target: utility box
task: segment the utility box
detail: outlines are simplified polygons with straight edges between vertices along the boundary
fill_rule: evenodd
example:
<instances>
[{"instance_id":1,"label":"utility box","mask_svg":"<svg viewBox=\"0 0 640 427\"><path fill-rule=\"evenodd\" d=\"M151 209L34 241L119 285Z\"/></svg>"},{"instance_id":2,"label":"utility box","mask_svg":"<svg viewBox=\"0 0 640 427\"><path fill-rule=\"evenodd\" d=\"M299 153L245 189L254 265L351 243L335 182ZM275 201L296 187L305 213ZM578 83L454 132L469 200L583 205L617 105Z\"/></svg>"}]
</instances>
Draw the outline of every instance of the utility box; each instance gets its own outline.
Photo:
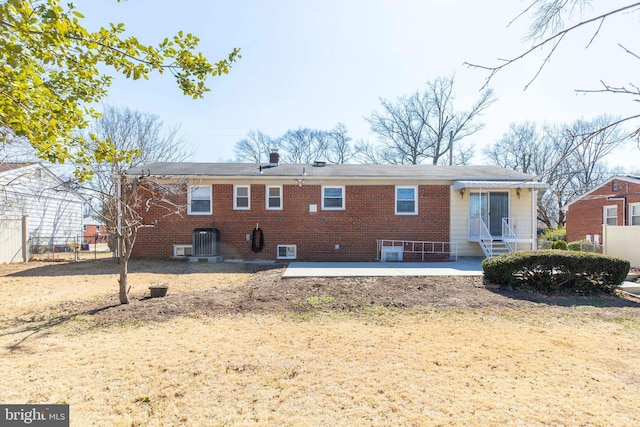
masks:
<instances>
[{"instance_id":1,"label":"utility box","mask_svg":"<svg viewBox=\"0 0 640 427\"><path fill-rule=\"evenodd\" d=\"M219 246L220 234L217 228L199 228L193 230L192 251L193 251L192 256L197 257L214 257L219 255Z\"/></svg>"}]
</instances>

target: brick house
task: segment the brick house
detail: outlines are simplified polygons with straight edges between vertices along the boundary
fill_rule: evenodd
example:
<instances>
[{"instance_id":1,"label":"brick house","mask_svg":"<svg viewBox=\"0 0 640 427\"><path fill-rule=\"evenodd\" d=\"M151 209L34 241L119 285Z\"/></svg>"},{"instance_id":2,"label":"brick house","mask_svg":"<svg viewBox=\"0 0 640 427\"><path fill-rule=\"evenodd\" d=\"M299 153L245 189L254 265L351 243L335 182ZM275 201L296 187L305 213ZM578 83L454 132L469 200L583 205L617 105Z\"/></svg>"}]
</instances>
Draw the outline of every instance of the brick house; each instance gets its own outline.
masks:
<instances>
[{"instance_id":1,"label":"brick house","mask_svg":"<svg viewBox=\"0 0 640 427\"><path fill-rule=\"evenodd\" d=\"M566 223L567 241L590 240L601 244L603 225L620 226L640 225L640 177L628 176L615 176L596 188L586 193L568 205L566 215Z\"/></svg>"},{"instance_id":2,"label":"brick house","mask_svg":"<svg viewBox=\"0 0 640 427\"><path fill-rule=\"evenodd\" d=\"M268 165L229 163L154 163L131 169L129 175L149 174L165 182L186 182L182 203L186 204L186 214L164 218L153 228L140 228L133 252L134 257L160 258L186 256L199 256L202 251L198 236L210 234L215 254L226 259L293 259L307 261L364 261L385 260L424 261L465 256L487 256L500 251L535 248L536 224L536 192L547 185L532 180L531 175L492 166L376 165L349 164L339 165L317 162L313 164L279 164L276 152Z\"/></svg>"},{"instance_id":3,"label":"brick house","mask_svg":"<svg viewBox=\"0 0 640 427\"><path fill-rule=\"evenodd\" d=\"M103 243L107 242L107 231L106 226L102 220L93 216L85 216L83 219L83 242L89 244Z\"/></svg>"}]
</instances>

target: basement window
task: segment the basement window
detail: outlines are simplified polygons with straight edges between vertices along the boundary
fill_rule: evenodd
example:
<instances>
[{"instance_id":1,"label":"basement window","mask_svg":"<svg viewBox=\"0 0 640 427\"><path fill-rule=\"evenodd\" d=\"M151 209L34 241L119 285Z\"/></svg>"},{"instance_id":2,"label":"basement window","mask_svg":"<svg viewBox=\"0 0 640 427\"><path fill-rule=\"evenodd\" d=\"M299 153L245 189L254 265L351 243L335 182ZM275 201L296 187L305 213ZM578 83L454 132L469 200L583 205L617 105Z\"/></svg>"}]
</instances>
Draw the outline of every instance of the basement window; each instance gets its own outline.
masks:
<instances>
[{"instance_id":1,"label":"basement window","mask_svg":"<svg viewBox=\"0 0 640 427\"><path fill-rule=\"evenodd\" d=\"M296 259L297 257L297 246L295 245L278 245L277 248L277 259Z\"/></svg>"},{"instance_id":2,"label":"basement window","mask_svg":"<svg viewBox=\"0 0 640 427\"><path fill-rule=\"evenodd\" d=\"M192 245L180 245L174 244L173 247L173 256L178 257L192 256Z\"/></svg>"}]
</instances>

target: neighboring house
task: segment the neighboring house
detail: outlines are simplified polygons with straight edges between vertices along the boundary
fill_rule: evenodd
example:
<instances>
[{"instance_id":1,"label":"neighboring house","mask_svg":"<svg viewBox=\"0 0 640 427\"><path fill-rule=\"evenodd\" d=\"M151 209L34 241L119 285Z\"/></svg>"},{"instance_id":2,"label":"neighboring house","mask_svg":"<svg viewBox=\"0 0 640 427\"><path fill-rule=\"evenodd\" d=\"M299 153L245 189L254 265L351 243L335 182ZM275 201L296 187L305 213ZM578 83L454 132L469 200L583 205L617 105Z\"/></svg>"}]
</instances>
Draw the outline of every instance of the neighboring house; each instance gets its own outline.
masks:
<instances>
[{"instance_id":1,"label":"neighboring house","mask_svg":"<svg viewBox=\"0 0 640 427\"><path fill-rule=\"evenodd\" d=\"M27 232L32 246L43 245L59 245L64 246L74 243L80 243L79 238L82 234L82 220L84 199L79 193L69 187L56 175L40 163L0 163L0 217L27 217Z\"/></svg>"},{"instance_id":2,"label":"neighboring house","mask_svg":"<svg viewBox=\"0 0 640 427\"><path fill-rule=\"evenodd\" d=\"M83 219L83 231L84 243L91 244L102 243L107 242L107 233L106 226L102 220L93 216L85 216Z\"/></svg>"},{"instance_id":3,"label":"neighboring house","mask_svg":"<svg viewBox=\"0 0 640 427\"><path fill-rule=\"evenodd\" d=\"M273 153L269 165L226 163L154 163L130 170L129 175L149 174L159 180L187 184L179 202L186 204L186 213L164 218L152 228L140 228L132 256L159 258L209 254L234 259L292 259L308 261L440 260L461 256L486 256L495 252L536 247L536 192L547 185L532 180L531 175L491 166L373 165L316 163L312 165L292 164L279 165L277 153Z\"/></svg>"},{"instance_id":4,"label":"neighboring house","mask_svg":"<svg viewBox=\"0 0 640 427\"><path fill-rule=\"evenodd\" d=\"M602 243L603 226L640 226L640 177L630 176L615 176L596 188L583 195L568 205L566 216L566 223L567 241L590 240L598 243Z\"/></svg>"}]
</instances>

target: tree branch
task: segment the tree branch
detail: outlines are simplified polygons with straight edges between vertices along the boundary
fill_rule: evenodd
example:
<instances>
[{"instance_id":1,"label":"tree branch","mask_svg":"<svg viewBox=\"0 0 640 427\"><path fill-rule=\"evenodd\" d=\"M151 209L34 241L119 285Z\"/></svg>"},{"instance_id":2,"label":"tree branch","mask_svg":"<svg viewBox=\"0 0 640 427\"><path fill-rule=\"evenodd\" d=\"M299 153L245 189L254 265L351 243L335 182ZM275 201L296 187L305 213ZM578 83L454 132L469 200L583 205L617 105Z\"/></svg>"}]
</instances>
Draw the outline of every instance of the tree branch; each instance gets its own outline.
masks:
<instances>
[{"instance_id":1,"label":"tree branch","mask_svg":"<svg viewBox=\"0 0 640 427\"><path fill-rule=\"evenodd\" d=\"M504 63L497 66L486 66L470 63L465 61L463 64L469 67L486 70L490 72L483 85L480 90L486 89L493 77L502 69L520 60L529 55L534 51L550 43L556 41L552 51L547 57L533 79L529 82L525 88L529 86L534 79L539 75L540 71L558 45L566 34L580 27L590 24L599 20L603 20L607 17L630 9L640 7L640 1L608 12L595 17L578 23L568 28L558 32L540 42L535 44L529 49L516 57L509 59L501 59Z\"/></svg>"}]
</instances>

